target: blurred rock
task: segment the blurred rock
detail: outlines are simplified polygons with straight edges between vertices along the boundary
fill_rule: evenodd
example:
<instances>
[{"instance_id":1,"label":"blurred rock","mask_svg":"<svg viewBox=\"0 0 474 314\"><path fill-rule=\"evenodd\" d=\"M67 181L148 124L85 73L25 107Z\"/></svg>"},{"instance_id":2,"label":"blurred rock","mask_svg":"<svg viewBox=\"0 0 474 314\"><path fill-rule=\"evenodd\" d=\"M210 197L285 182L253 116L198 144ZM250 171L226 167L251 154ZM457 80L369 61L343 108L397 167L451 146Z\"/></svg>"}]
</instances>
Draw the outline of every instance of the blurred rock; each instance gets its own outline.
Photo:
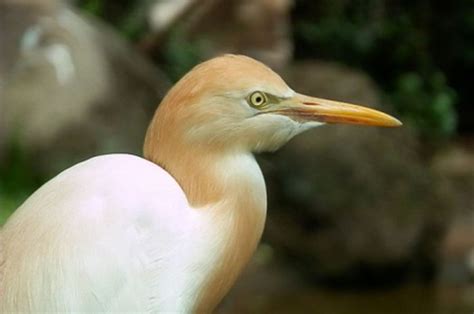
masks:
<instances>
[{"instance_id":1,"label":"blurred rock","mask_svg":"<svg viewBox=\"0 0 474 314\"><path fill-rule=\"evenodd\" d=\"M447 202L436 177L418 157L419 150L415 136L408 126L395 129L367 128L352 126L324 126L297 137L276 154L262 157L261 161L268 184L269 214L265 238L278 252L287 257L305 274L309 274L313 280L345 285L368 285L401 281L410 274L424 279L432 279L439 259L439 247L448 219ZM308 62L292 66L286 76L290 85L300 92L311 95L379 107L380 99L374 83L365 75L335 64ZM381 110L390 111L386 106Z\"/></svg>"},{"instance_id":2,"label":"blurred rock","mask_svg":"<svg viewBox=\"0 0 474 314\"><path fill-rule=\"evenodd\" d=\"M1 95L5 87L6 82L6 78L11 71L19 53L19 48L18 41L22 34L36 19L38 14L47 14L56 8L56 0L45 0L31 1L28 5L28 1L2 0L0 0L0 95ZM1 160L3 152L2 146L4 147L6 138L5 121L1 118L5 116L4 110L6 109L0 96L0 158ZM28 10L24 10L27 5L33 9ZM21 15L21 19L17 18Z\"/></svg>"},{"instance_id":3,"label":"blurred rock","mask_svg":"<svg viewBox=\"0 0 474 314\"><path fill-rule=\"evenodd\" d=\"M53 174L65 167L96 154L110 152L140 152L146 128L153 112L169 84L155 67L147 61L104 25L85 18L58 1L8 1L2 4L1 13L5 18L2 33L6 34L1 44L7 47L8 57L1 68L3 90L0 97L4 113L0 119L6 130L9 142L19 146L28 154L34 156L35 162L45 174Z\"/></svg>"},{"instance_id":4,"label":"blurred rock","mask_svg":"<svg viewBox=\"0 0 474 314\"><path fill-rule=\"evenodd\" d=\"M161 32L165 26L173 25L170 17L182 17L186 15L180 23L188 39L193 40L205 41L206 45L203 57L206 59L216 55L230 52L248 55L262 61L276 69L284 68L291 58L293 50L290 27L290 11L293 0L205 0L201 1L181 0L177 1L157 0L150 14L150 22L152 29L156 32ZM185 12L189 8L193 10Z\"/></svg>"},{"instance_id":5,"label":"blurred rock","mask_svg":"<svg viewBox=\"0 0 474 314\"><path fill-rule=\"evenodd\" d=\"M474 215L474 147L473 143L459 143L444 147L442 151L437 152L433 160L432 165L433 170L443 176L453 184L453 191L456 195L455 199L456 201L455 207L461 215Z\"/></svg>"},{"instance_id":6,"label":"blurred rock","mask_svg":"<svg viewBox=\"0 0 474 314\"><path fill-rule=\"evenodd\" d=\"M0 85L4 84L5 77L12 69L18 57L20 48L19 41L27 29L32 25L36 23L39 16L45 16L52 15L58 8L60 4L60 0L0 0L0 36L1 42L0 57Z\"/></svg>"},{"instance_id":7,"label":"blurred rock","mask_svg":"<svg viewBox=\"0 0 474 314\"><path fill-rule=\"evenodd\" d=\"M187 10L197 1L195 0L155 0L150 10L149 15L149 21L151 28L154 32L160 32L167 31L169 27L177 21L185 12Z\"/></svg>"},{"instance_id":8,"label":"blurred rock","mask_svg":"<svg viewBox=\"0 0 474 314\"><path fill-rule=\"evenodd\" d=\"M452 210L454 217L447 231L447 235L444 240L442 248L443 262L443 267L440 276L441 279L459 284L465 283L469 281L474 281L474 144L473 139L465 142L452 143L436 153L432 163L433 169L451 183L455 201L452 204Z\"/></svg>"}]
</instances>

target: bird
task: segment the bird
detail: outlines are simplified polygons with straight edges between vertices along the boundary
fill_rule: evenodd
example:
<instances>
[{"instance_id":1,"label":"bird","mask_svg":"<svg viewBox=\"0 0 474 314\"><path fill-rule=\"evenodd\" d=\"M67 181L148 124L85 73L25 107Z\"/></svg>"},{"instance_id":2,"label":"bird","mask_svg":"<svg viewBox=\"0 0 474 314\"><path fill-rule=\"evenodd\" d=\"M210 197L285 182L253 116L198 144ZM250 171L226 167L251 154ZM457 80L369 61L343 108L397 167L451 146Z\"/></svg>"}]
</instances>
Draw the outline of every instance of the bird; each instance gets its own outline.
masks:
<instances>
[{"instance_id":1,"label":"bird","mask_svg":"<svg viewBox=\"0 0 474 314\"><path fill-rule=\"evenodd\" d=\"M247 56L226 54L200 63L180 79L168 92L159 105L146 132L142 156L120 153L92 157L65 170L39 188L13 213L0 232L0 312L169 312L186 313L211 312L225 296L255 251L264 229L267 207L265 181L254 156L258 152L274 151L303 131L329 123L355 124L388 127L400 126L402 122L391 116L370 108L303 95L292 90L279 75L262 63Z\"/></svg>"}]
</instances>

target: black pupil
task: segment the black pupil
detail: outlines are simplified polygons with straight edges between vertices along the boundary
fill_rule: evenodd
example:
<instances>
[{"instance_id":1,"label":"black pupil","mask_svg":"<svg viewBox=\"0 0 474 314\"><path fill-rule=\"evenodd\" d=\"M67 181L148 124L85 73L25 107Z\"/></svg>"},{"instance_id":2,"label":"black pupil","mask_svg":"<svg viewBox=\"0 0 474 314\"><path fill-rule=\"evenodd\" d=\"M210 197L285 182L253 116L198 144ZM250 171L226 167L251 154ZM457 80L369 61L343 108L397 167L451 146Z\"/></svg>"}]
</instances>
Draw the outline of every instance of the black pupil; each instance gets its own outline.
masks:
<instances>
[{"instance_id":1,"label":"black pupil","mask_svg":"<svg viewBox=\"0 0 474 314\"><path fill-rule=\"evenodd\" d=\"M257 96L256 101L258 103L260 103L262 99L260 96Z\"/></svg>"}]
</instances>

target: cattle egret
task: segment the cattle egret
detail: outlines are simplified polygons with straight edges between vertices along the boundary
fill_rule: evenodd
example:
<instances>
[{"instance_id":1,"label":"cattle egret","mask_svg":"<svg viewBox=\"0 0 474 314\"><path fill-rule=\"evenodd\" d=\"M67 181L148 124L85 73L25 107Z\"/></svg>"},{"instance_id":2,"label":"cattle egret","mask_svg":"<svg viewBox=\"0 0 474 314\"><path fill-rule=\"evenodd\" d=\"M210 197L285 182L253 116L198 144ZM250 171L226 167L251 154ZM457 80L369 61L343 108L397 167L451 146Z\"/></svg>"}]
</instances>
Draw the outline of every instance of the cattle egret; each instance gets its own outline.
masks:
<instances>
[{"instance_id":1,"label":"cattle egret","mask_svg":"<svg viewBox=\"0 0 474 314\"><path fill-rule=\"evenodd\" d=\"M95 157L69 168L42 186L17 209L1 231L0 296L0 312L185 312L209 312L216 306L230 288L256 248L263 230L266 213L266 189L261 171L252 153L277 149L298 133L325 123L344 123L394 127L402 124L396 119L378 111L354 105L306 96L295 92L275 73L260 62L244 56L225 55L200 64L183 77L169 92L158 108L147 132L144 145L144 158L125 154L114 154Z\"/></svg>"}]
</instances>

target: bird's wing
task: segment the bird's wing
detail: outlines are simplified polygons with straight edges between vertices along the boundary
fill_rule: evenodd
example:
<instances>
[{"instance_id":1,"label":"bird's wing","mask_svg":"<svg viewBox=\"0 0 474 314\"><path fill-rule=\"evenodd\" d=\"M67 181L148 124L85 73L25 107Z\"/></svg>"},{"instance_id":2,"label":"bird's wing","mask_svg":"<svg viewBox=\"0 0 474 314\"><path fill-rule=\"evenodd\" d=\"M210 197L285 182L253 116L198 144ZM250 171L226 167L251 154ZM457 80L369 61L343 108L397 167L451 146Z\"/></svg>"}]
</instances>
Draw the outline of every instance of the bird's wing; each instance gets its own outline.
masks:
<instances>
[{"instance_id":1,"label":"bird's wing","mask_svg":"<svg viewBox=\"0 0 474 314\"><path fill-rule=\"evenodd\" d=\"M35 312L44 311L131 311L151 309L153 301L152 281L164 267L162 263L171 253L179 248L179 239L186 237L187 228L180 226L189 210L185 194L173 178L160 167L136 156L116 154L97 157L77 165L65 171L41 187L15 212L4 228L5 271L0 286L0 312L17 311Z\"/></svg>"}]
</instances>

